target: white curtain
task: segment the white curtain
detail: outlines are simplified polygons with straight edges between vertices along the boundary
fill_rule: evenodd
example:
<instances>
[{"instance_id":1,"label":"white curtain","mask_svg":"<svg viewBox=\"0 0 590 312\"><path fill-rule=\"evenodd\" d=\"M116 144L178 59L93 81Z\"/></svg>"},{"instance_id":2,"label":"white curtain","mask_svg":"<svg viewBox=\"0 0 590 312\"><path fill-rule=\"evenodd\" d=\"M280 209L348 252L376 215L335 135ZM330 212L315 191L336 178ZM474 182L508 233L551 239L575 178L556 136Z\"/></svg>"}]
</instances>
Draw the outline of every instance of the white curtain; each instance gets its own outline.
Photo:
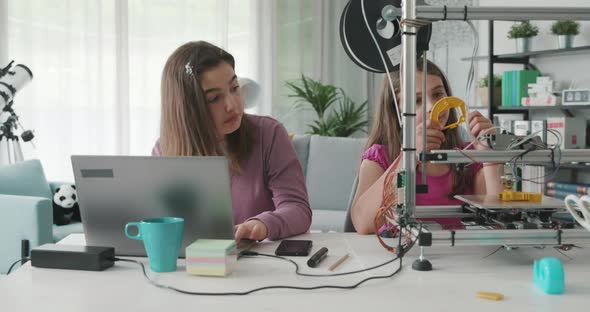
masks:
<instances>
[{"instance_id":1,"label":"white curtain","mask_svg":"<svg viewBox=\"0 0 590 312\"><path fill-rule=\"evenodd\" d=\"M307 125L315 116L315 112L293 111L293 99L288 97L284 81L299 78L301 73L345 89L359 103L371 96L367 92L368 76L349 61L341 47L338 35L338 21L346 0L169 0L165 1L149 0L0 0L0 27L0 36L0 67L12 59L30 67L34 74L33 82L17 94L14 107L24 127L35 131L34 148L31 144L23 143L25 158L40 158L49 180L73 181L70 156L75 154L98 155L148 155L159 133L161 71L166 60L175 48L188 41L206 40L225 48L236 57L236 75L252 78L261 85L261 96L254 112L274 116L284 123L291 133L307 132Z\"/></svg>"},{"instance_id":2,"label":"white curtain","mask_svg":"<svg viewBox=\"0 0 590 312\"><path fill-rule=\"evenodd\" d=\"M118 71L116 54L117 30L115 26L115 1L12 1L8 0L8 57L31 68L34 75L33 82L16 95L14 109L20 115L22 124L35 131L35 151L29 143L23 145L26 158L41 158L47 176L54 179L71 178L70 154L116 154L120 139L128 136L128 129L119 129L116 122L122 108L117 102Z\"/></svg>"},{"instance_id":3,"label":"white curtain","mask_svg":"<svg viewBox=\"0 0 590 312\"><path fill-rule=\"evenodd\" d=\"M375 93L374 80L377 75L370 74L355 65L348 57L341 44L339 34L339 23L341 14L348 0L303 0L299 1L277 0L277 45L275 81L272 113L293 133L306 133L309 129L308 125L316 118L316 114L311 110L302 111L294 109L294 100L288 97L289 91L285 86L286 81L300 78L302 74L327 84L331 84L343 89L358 105L366 100L374 104Z\"/></svg>"},{"instance_id":4,"label":"white curtain","mask_svg":"<svg viewBox=\"0 0 590 312\"><path fill-rule=\"evenodd\" d=\"M0 0L0 66L4 66L8 62L8 58L7 54L8 52L6 40L8 36L7 27L7 0Z\"/></svg>"}]
</instances>

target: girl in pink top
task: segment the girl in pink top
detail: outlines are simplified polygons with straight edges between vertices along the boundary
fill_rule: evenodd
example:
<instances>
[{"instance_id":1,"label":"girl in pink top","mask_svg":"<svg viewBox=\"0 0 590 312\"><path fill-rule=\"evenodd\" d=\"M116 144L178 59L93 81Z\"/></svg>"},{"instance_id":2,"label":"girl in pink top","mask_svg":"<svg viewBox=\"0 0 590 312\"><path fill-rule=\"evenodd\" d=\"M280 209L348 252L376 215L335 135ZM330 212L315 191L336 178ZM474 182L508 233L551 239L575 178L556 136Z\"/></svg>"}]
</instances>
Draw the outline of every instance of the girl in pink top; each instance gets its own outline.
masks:
<instances>
[{"instance_id":1,"label":"girl in pink top","mask_svg":"<svg viewBox=\"0 0 590 312\"><path fill-rule=\"evenodd\" d=\"M387 174L402 164L395 161L400 155L401 144L399 135L400 127L396 117L395 102L385 76L374 126L368 139L367 149L363 155L359 173L359 182L351 212L351 218L356 231L362 234L368 234L375 231L373 221L381 205L384 181ZM428 194L416 194L416 205L457 205L461 203L452 197L458 194L498 194L502 189L500 182L501 166L490 164L475 163L462 169L453 164L435 164L427 162L425 166L417 161L416 183L421 184L421 170L426 170L428 189ZM416 86L416 156L422 152L422 132L426 131L426 150L464 148L467 144L461 140L459 128L442 130L443 126L457 121L457 116L455 110L447 110L439 116L440 125L422 119L423 102L425 102L428 117L433 105L440 99L451 94L449 84L441 70L434 64L428 61L427 90L422 92L422 59L417 61ZM473 138L483 133L494 133L491 122L475 110L468 115L467 122ZM447 219L435 219L446 228L460 227L459 220ZM400 71L389 73L397 93L400 89ZM474 144L474 149L479 150L490 149L484 142ZM398 92L396 98L398 103L402 103Z\"/></svg>"},{"instance_id":2,"label":"girl in pink top","mask_svg":"<svg viewBox=\"0 0 590 312\"><path fill-rule=\"evenodd\" d=\"M243 100L234 69L234 59L228 52L207 42L200 41L185 43L168 58L162 74L161 96L162 108L160 137L151 154L158 156L225 156L230 160L231 172L231 189L236 240L247 239L262 240L268 238L273 240L307 232L311 223L311 214L302 169L286 129L277 121L271 118L244 114Z\"/></svg>"}]
</instances>

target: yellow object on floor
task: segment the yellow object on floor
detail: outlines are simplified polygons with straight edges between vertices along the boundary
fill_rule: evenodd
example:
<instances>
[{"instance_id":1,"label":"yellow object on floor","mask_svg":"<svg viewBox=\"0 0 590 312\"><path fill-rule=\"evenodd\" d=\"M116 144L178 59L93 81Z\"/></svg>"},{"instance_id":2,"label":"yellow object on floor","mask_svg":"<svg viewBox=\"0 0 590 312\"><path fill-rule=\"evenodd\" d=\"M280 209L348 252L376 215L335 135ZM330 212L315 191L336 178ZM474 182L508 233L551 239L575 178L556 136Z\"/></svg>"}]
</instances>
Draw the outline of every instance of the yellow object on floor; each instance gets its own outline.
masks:
<instances>
[{"instance_id":1,"label":"yellow object on floor","mask_svg":"<svg viewBox=\"0 0 590 312\"><path fill-rule=\"evenodd\" d=\"M477 292L477 297L485 299L499 301L499 300L503 300L504 297L503 294L499 293L489 292Z\"/></svg>"},{"instance_id":2,"label":"yellow object on floor","mask_svg":"<svg viewBox=\"0 0 590 312\"><path fill-rule=\"evenodd\" d=\"M499 199L503 201L524 201L537 202L541 202L542 200L543 195L540 193L534 193L520 192L509 190L505 190L498 194Z\"/></svg>"}]
</instances>

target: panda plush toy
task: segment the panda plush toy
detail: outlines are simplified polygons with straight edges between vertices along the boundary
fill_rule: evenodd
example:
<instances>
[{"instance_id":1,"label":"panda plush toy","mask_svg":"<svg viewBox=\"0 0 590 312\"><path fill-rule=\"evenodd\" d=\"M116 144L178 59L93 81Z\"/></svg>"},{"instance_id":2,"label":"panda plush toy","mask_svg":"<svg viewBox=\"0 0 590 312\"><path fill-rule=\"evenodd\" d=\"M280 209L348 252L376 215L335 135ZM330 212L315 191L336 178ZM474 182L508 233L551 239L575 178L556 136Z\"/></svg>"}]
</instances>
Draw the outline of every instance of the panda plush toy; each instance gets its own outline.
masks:
<instances>
[{"instance_id":1,"label":"panda plush toy","mask_svg":"<svg viewBox=\"0 0 590 312\"><path fill-rule=\"evenodd\" d=\"M81 222L81 219L79 207L77 200L77 194L75 186L68 184L64 184L57 188L53 197L53 218L54 224L59 225L64 225L68 224L73 221Z\"/></svg>"}]
</instances>

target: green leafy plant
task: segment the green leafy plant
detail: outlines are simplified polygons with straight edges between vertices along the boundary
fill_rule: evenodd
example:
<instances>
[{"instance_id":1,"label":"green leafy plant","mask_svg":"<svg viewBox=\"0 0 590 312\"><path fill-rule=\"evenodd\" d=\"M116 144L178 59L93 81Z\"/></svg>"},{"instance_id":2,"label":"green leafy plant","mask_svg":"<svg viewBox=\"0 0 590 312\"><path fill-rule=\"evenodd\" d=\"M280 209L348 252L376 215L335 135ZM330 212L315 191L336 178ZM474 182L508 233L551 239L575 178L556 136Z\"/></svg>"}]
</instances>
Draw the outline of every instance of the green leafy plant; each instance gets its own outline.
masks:
<instances>
[{"instance_id":1,"label":"green leafy plant","mask_svg":"<svg viewBox=\"0 0 590 312\"><path fill-rule=\"evenodd\" d=\"M334 133L334 129L336 128L337 124L337 120L332 116L331 116L326 120L316 120L312 123L314 124L307 125L312 129L306 133L312 134L315 134L323 136L335 136Z\"/></svg>"},{"instance_id":2,"label":"green leafy plant","mask_svg":"<svg viewBox=\"0 0 590 312\"><path fill-rule=\"evenodd\" d=\"M346 95L341 88L341 94L342 96L339 100L339 110L334 112L333 117L336 121L333 129L334 136L341 137L348 137L360 130L366 132L366 128L368 124L368 120L365 116L366 108L367 110L368 101L363 102L360 106L356 107L356 103L351 98Z\"/></svg>"},{"instance_id":3,"label":"green leafy plant","mask_svg":"<svg viewBox=\"0 0 590 312\"><path fill-rule=\"evenodd\" d=\"M327 136L347 137L359 131L366 132L368 121L366 117L366 113L368 102L366 101L358 106L351 98L347 96L343 90L331 85L326 85L303 75L299 80L285 83L293 93L287 96L297 98L296 107L302 109L311 106L319 118L309 125L310 129L307 133ZM328 109L338 101L338 107L329 112Z\"/></svg>"},{"instance_id":4,"label":"green leafy plant","mask_svg":"<svg viewBox=\"0 0 590 312\"><path fill-rule=\"evenodd\" d=\"M511 26L510 30L508 33L508 38L512 39L519 38L529 38L538 35L538 27L530 23L529 21L526 21L519 24L515 24Z\"/></svg>"},{"instance_id":5,"label":"green leafy plant","mask_svg":"<svg viewBox=\"0 0 590 312\"><path fill-rule=\"evenodd\" d=\"M292 90L295 93L288 96L298 98L296 104L299 109L309 104L316 112L321 121L324 119L324 114L328 109L338 98L338 90L336 87L329 85L325 85L320 82L304 76L303 74L298 81L286 83L288 88Z\"/></svg>"},{"instance_id":6,"label":"green leafy plant","mask_svg":"<svg viewBox=\"0 0 590 312\"><path fill-rule=\"evenodd\" d=\"M579 33L579 23L576 22L572 20L565 20L561 21L556 21L556 22L552 24L551 29L552 34L557 35L578 35Z\"/></svg>"},{"instance_id":7,"label":"green leafy plant","mask_svg":"<svg viewBox=\"0 0 590 312\"><path fill-rule=\"evenodd\" d=\"M494 75L493 80L493 87L501 87L502 85L502 77L499 75ZM488 75L484 75L480 80L479 87L482 88L488 87Z\"/></svg>"}]
</instances>

